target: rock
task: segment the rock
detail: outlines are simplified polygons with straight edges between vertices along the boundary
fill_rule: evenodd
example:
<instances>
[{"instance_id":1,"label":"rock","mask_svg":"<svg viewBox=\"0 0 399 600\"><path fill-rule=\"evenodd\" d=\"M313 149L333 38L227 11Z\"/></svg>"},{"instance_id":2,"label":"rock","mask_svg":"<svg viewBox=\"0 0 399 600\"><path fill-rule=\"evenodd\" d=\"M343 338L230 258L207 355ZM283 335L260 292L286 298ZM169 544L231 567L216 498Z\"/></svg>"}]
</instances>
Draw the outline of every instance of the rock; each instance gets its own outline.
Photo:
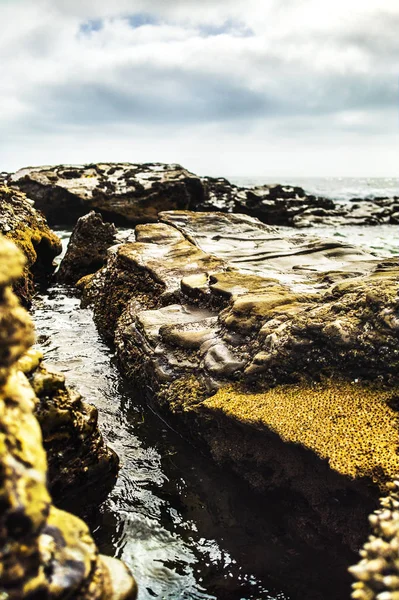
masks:
<instances>
[{"instance_id":1,"label":"rock","mask_svg":"<svg viewBox=\"0 0 399 600\"><path fill-rule=\"evenodd\" d=\"M158 212L167 210L186 209L198 211L214 211L243 213L258 218L266 224L291 226L302 228L318 224L337 226L366 224L397 223L393 215L398 212L398 198L367 198L345 203L307 193L299 186L274 184L248 188L236 186L224 178L200 177L191 173L179 165L155 163L140 164L116 163L72 166L32 167L21 170L9 177L9 184L26 192L34 201L36 207L43 211L51 224L74 224L77 218L93 210L101 213L105 219L123 225L157 221Z\"/></svg>"},{"instance_id":2,"label":"rock","mask_svg":"<svg viewBox=\"0 0 399 600\"><path fill-rule=\"evenodd\" d=\"M91 505L99 505L106 497L114 485L118 471L118 456L106 446L98 427L98 410L92 405L85 403L77 392L68 388L63 375L49 371L42 363L41 352L31 349L17 364L19 370L25 373L38 399L34 411L42 430L43 444L47 456L49 489L54 500L60 508L73 508L75 512L85 513Z\"/></svg>"},{"instance_id":3,"label":"rock","mask_svg":"<svg viewBox=\"0 0 399 600\"><path fill-rule=\"evenodd\" d=\"M76 284L78 280L87 275L95 272L102 267L106 260L107 249L116 243L115 238L117 231L113 224L103 222L101 215L92 211L78 220L71 237L66 254L61 263L57 275L57 279L67 284Z\"/></svg>"},{"instance_id":4,"label":"rock","mask_svg":"<svg viewBox=\"0 0 399 600\"><path fill-rule=\"evenodd\" d=\"M29 305L33 292L33 285L34 277L44 277L54 271L53 260L61 251L61 243L58 237L50 230L44 217L38 211L33 208L32 204L22 192L0 185L0 233L17 244L24 254L26 259L23 275L14 285L14 290L25 305Z\"/></svg>"},{"instance_id":5,"label":"rock","mask_svg":"<svg viewBox=\"0 0 399 600\"><path fill-rule=\"evenodd\" d=\"M188 208L202 197L203 189L199 178L177 164L167 165L156 163L148 163L139 165L126 163L83 165L29 168L20 170L11 177L12 185L26 192L35 202L36 207L44 212L50 224L74 224L78 218L93 210L112 220L118 224L137 223L157 220L157 215L160 210Z\"/></svg>"},{"instance_id":6,"label":"rock","mask_svg":"<svg viewBox=\"0 0 399 600\"><path fill-rule=\"evenodd\" d=\"M275 491L296 498L303 508L301 519L294 525L304 538L316 529L316 540L325 537L354 550L367 532L367 513L375 508L378 496L398 470L398 420L395 403L399 388L398 265L394 259L383 261L354 246L298 233L286 234L245 215L175 211L160 214L161 223L137 226L135 242L112 247L105 266L83 285L86 301L92 301L97 326L114 343L120 367L128 377L153 391L155 402L174 419L175 425L205 444L219 464L232 468L260 493Z\"/></svg>"},{"instance_id":7,"label":"rock","mask_svg":"<svg viewBox=\"0 0 399 600\"><path fill-rule=\"evenodd\" d=\"M277 185L265 185L246 190L245 194L241 194L235 206L235 212L241 212L257 218L263 222L272 225L292 225L298 222L294 220L310 210L315 213L313 214L327 216L335 209L335 205L332 200L311 195L307 195L303 189L299 187Z\"/></svg>"},{"instance_id":8,"label":"rock","mask_svg":"<svg viewBox=\"0 0 399 600\"><path fill-rule=\"evenodd\" d=\"M215 272L224 269L223 262L207 254L186 239L177 229L162 223L141 225L136 227L136 242L116 246L110 251L106 267L93 277L85 288L86 299L95 299L96 305L95 318L101 333L107 337L113 338L116 322L131 299L144 308L153 308L171 303L180 296L180 283L183 276L207 272Z\"/></svg>"},{"instance_id":9,"label":"rock","mask_svg":"<svg viewBox=\"0 0 399 600\"><path fill-rule=\"evenodd\" d=\"M18 368L15 362L25 354L24 366L37 363L37 356L25 356L33 340L33 327L28 315L20 306L9 286L14 280L22 275L24 260L21 252L8 240L0 237L0 283L1 291L0 314L0 500L2 509L0 513L0 595L11 600L34 598L75 598L79 600L128 600L136 597L136 588L133 578L125 568L100 556L86 525L79 518L54 508L46 486L47 466L39 424L34 415L34 409L38 400L25 375Z\"/></svg>"},{"instance_id":10,"label":"rock","mask_svg":"<svg viewBox=\"0 0 399 600\"><path fill-rule=\"evenodd\" d=\"M399 570L398 557L399 535L399 483L396 479L389 487L389 494L380 500L380 507L369 518L372 533L360 552L361 559L359 563L348 570L357 581L352 586L353 591L351 597L355 600L395 600L399 594Z\"/></svg>"}]
</instances>

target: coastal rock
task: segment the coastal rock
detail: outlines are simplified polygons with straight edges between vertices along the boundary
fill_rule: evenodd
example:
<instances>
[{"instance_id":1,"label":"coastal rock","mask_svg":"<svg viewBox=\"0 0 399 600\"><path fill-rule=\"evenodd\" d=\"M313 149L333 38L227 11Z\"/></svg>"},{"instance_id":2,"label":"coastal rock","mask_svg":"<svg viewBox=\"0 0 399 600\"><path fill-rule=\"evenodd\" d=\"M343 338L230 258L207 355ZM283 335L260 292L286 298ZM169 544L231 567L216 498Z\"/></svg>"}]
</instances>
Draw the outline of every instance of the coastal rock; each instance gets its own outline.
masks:
<instances>
[{"instance_id":1,"label":"coastal rock","mask_svg":"<svg viewBox=\"0 0 399 600\"><path fill-rule=\"evenodd\" d=\"M369 518L372 533L360 552L361 559L359 563L348 570L357 581L352 586L353 591L351 596L352 600L394 600L399 594L399 569L398 558L399 536L399 483L396 479L389 487L389 494L380 500L380 506Z\"/></svg>"},{"instance_id":2,"label":"coastal rock","mask_svg":"<svg viewBox=\"0 0 399 600\"><path fill-rule=\"evenodd\" d=\"M173 164L148 163L144 164L115 163L111 164L80 165L28 168L20 170L11 177L11 184L26 192L35 202L35 207L44 212L50 224L74 224L78 218L93 210L101 213L106 218L120 224L156 221L158 212L164 210L188 208L202 198L203 189L199 178L179 165Z\"/></svg>"},{"instance_id":3,"label":"coastal rock","mask_svg":"<svg viewBox=\"0 0 399 600\"><path fill-rule=\"evenodd\" d=\"M42 363L41 353L37 350L31 350L18 361L18 369L25 373L38 399L34 413L41 427L44 447L47 456L48 468L49 490L54 500L60 508L74 508L74 512L85 512L91 504L99 505L106 497L115 483L118 470L118 458L114 452L106 446L98 427L98 412L95 406L83 402L79 393L65 386L65 377L61 374L49 371Z\"/></svg>"},{"instance_id":4,"label":"coastal rock","mask_svg":"<svg viewBox=\"0 0 399 600\"><path fill-rule=\"evenodd\" d=\"M102 267L105 262L108 248L117 242L115 238L117 231L113 224L103 222L101 215L92 211L78 220L71 237L66 254L61 263L57 275L57 279L67 284L74 284L84 276L88 275L95 272Z\"/></svg>"},{"instance_id":5,"label":"coastal rock","mask_svg":"<svg viewBox=\"0 0 399 600\"><path fill-rule=\"evenodd\" d=\"M367 514L375 508L377 499L399 468L398 421L395 400L399 391L398 266L395 260L381 260L354 246L298 233L286 234L245 215L175 211L160 214L161 223L137 226L135 242L112 247L106 265L84 285L86 301L92 301L97 327L114 343L120 367L129 378L151 390L158 405L198 441L204 442L219 465L228 465L260 493L277 491L285 498L295 496L303 508L300 521L294 525L306 539L330 536L347 548L356 549L367 532Z\"/></svg>"},{"instance_id":6,"label":"coastal rock","mask_svg":"<svg viewBox=\"0 0 399 600\"><path fill-rule=\"evenodd\" d=\"M59 239L49 228L45 219L32 205L23 193L0 184L0 233L14 242L22 251L26 258L23 274L14 284L14 290L25 305L29 305L33 292L33 282L35 277L44 277L53 271L53 260L61 251L61 243Z\"/></svg>"},{"instance_id":7,"label":"coastal rock","mask_svg":"<svg viewBox=\"0 0 399 600\"><path fill-rule=\"evenodd\" d=\"M136 595L136 587L133 579L125 567L117 561L103 557L99 554L86 525L79 518L54 508L46 486L47 466L39 424L34 415L34 409L38 400L26 377L15 363L25 355L24 362L26 369L30 361L35 364L37 359L26 355L33 340L33 325L9 287L11 283L22 275L24 261L22 253L8 240L0 238L0 468L1 472L0 499L2 508L0 516L0 595L11 600L34 598L63 598L72 597L78 600L133 600Z\"/></svg>"},{"instance_id":8,"label":"coastal rock","mask_svg":"<svg viewBox=\"0 0 399 600\"><path fill-rule=\"evenodd\" d=\"M105 219L123 225L157 221L158 212L167 210L186 209L198 211L214 211L242 213L255 217L267 224L291 226L301 228L319 224L335 226L354 225L373 225L385 223L397 224L398 198L362 198L347 203L306 193L300 186L273 184L254 187L241 187L231 183L226 178L200 177L175 164L149 163L142 164L116 163L87 165L32 167L23 169L8 177L9 184L26 192L34 201L36 207L43 211L51 224L74 224L79 217L93 210L102 214Z\"/></svg>"}]
</instances>

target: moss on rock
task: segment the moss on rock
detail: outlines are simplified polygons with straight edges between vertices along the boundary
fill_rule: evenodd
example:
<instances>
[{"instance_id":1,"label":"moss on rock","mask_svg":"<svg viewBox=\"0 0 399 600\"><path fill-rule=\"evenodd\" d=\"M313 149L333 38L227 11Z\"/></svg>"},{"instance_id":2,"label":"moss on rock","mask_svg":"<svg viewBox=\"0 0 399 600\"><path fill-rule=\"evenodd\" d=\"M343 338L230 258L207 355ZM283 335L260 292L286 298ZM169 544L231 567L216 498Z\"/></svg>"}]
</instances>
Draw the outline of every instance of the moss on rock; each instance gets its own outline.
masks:
<instances>
[{"instance_id":1,"label":"moss on rock","mask_svg":"<svg viewBox=\"0 0 399 600\"><path fill-rule=\"evenodd\" d=\"M18 368L17 361L28 371L38 364L39 356L34 353L26 354L32 342L33 328L28 314L22 310L17 300L8 287L22 272L23 258L21 252L0 236L0 256L10 256L12 266L0 261L0 513L0 596L12 600L21 600L31 598L75 598L79 600L133 600L136 595L136 586L130 574L123 568L114 569L119 573L119 578L109 572L110 563L99 555L86 525L78 518L54 508L46 485L47 473L47 464L40 427L33 413L38 400L25 374Z\"/></svg>"},{"instance_id":2,"label":"moss on rock","mask_svg":"<svg viewBox=\"0 0 399 600\"><path fill-rule=\"evenodd\" d=\"M43 276L53 271L53 260L62 250L61 243L58 237L49 228L43 215L33 208L32 204L25 195L17 190L0 185L0 233L15 243L22 251L26 259L22 274L15 280L13 286L16 293L25 305L29 305L33 292L34 273Z\"/></svg>"},{"instance_id":3,"label":"moss on rock","mask_svg":"<svg viewBox=\"0 0 399 600\"><path fill-rule=\"evenodd\" d=\"M399 415L392 405L398 397L399 389L337 380L312 384L284 385L262 391L254 391L238 384L222 388L217 393L202 404L201 409L210 412L222 412L227 417L259 430L266 428L275 433L284 441L291 444L299 444L315 453L321 460L327 460L331 469L344 476L353 479L367 478L377 484L381 491L386 490L386 485L399 473Z\"/></svg>"}]
</instances>

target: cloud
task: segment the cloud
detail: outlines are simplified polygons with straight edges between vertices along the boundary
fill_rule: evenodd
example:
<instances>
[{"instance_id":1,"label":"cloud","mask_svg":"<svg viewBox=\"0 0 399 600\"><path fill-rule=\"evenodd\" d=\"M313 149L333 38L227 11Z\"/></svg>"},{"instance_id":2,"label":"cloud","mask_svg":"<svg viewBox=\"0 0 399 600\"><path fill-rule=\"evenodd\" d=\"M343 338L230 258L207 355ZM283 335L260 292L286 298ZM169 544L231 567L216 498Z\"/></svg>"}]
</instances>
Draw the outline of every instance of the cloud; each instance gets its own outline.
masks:
<instances>
[{"instance_id":1,"label":"cloud","mask_svg":"<svg viewBox=\"0 0 399 600\"><path fill-rule=\"evenodd\" d=\"M362 138L364 147L386 140L387 151L377 156L362 152L363 170L388 168L387 153L394 150L396 142L399 39L396 33L399 22L399 7L392 0L338 0L327 7L321 0L287 0L283 3L272 0L213 0L193 1L135 0L133 12L131 0L51 0L0 2L0 21L7 24L0 39L0 59L3 67L0 82L0 125L3 144L0 148L0 169L22 165L21 142L29 150L27 162L36 163L39 155L52 162L54 140L63 140L75 138L77 150L84 147L87 161L95 160L87 142L90 137L103 147L107 147L107 138L116 140L104 158L114 160L116 143L123 149L130 144L126 136L133 135L142 148L153 148L153 161L162 145L155 140L167 137L171 149L184 160L184 154L203 168L226 168L221 150L237 143L236 151L227 153L239 169L249 164L240 157L240 148L257 147L258 155L252 158L251 168L263 169L262 147L273 168L279 168L285 152L272 150L287 147L287 156L291 156L292 142L301 139L301 153L314 158L314 175L332 168L319 150L329 143L343 149L334 168L347 169L349 148L357 148ZM209 131L219 138L209 140ZM293 166L287 163L287 174Z\"/></svg>"}]
</instances>

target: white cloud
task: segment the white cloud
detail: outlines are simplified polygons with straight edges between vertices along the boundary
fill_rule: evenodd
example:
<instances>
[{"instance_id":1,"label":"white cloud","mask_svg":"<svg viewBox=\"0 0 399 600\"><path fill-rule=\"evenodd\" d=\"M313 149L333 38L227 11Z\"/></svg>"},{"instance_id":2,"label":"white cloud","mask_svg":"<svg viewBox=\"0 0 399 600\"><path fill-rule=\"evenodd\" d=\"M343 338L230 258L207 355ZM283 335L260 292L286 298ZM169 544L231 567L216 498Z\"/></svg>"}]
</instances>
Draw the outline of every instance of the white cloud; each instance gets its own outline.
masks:
<instances>
[{"instance_id":1,"label":"white cloud","mask_svg":"<svg viewBox=\"0 0 399 600\"><path fill-rule=\"evenodd\" d=\"M0 169L13 169L26 163L94 161L101 150L102 160L177 160L203 172L252 174L270 171L291 174L299 169L303 175L338 174L348 169L365 174L388 174L394 167L393 156L397 149L397 83L399 6L392 0L291 0L207 1L121 0L17 0L6 2L0 0L0 21L3 25L0 46L2 73L0 81Z\"/></svg>"}]
</instances>

